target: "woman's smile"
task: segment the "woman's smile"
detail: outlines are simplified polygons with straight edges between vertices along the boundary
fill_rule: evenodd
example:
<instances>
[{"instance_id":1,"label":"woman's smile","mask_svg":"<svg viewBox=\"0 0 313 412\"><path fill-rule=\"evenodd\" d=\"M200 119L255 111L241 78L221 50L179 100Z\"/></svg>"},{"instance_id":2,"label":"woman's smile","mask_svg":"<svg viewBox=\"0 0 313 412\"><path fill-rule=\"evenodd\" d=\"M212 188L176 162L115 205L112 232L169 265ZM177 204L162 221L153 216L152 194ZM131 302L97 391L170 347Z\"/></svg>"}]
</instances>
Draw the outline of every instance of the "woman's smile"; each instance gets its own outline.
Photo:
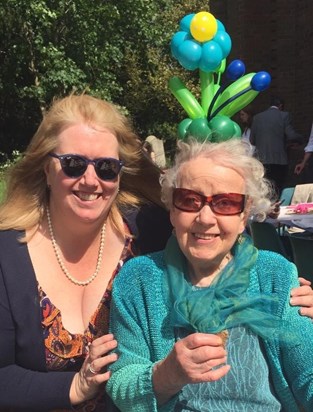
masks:
<instances>
[{"instance_id":1,"label":"woman's smile","mask_svg":"<svg viewBox=\"0 0 313 412\"><path fill-rule=\"evenodd\" d=\"M102 196L102 193L90 193L79 191L73 191L74 195L80 199L80 200L84 202L89 201L94 201L98 199Z\"/></svg>"},{"instance_id":2,"label":"woman's smile","mask_svg":"<svg viewBox=\"0 0 313 412\"><path fill-rule=\"evenodd\" d=\"M212 240L218 237L220 235L216 234L212 234L198 233L193 233L193 236L198 239L203 240Z\"/></svg>"}]
</instances>

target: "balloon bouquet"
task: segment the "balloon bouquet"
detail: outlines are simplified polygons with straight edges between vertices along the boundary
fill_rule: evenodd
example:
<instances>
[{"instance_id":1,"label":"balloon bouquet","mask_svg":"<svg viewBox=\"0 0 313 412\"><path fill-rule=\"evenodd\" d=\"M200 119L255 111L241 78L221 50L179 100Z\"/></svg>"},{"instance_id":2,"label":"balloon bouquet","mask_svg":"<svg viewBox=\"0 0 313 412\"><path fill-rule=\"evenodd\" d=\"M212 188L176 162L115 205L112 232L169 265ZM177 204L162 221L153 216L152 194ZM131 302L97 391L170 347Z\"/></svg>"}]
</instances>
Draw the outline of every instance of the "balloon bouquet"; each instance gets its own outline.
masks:
<instances>
[{"instance_id":1,"label":"balloon bouquet","mask_svg":"<svg viewBox=\"0 0 313 412\"><path fill-rule=\"evenodd\" d=\"M226 58L230 53L232 44L231 39L225 29L224 25L209 12L202 12L186 15L180 22L180 30L173 35L171 42L171 50L173 57L177 59L182 67L191 71L199 69L201 93L201 105L198 101L179 78L174 76L169 81L169 88L189 117L180 122L178 128L178 137L184 141L190 134L199 140L223 141L233 137L241 137L241 130L238 124L229 118L252 101L258 94L269 86L271 79L270 75L264 71L253 73L245 74L245 64L240 60L234 60L226 68ZM221 75L226 71L227 81L221 86Z\"/></svg>"}]
</instances>

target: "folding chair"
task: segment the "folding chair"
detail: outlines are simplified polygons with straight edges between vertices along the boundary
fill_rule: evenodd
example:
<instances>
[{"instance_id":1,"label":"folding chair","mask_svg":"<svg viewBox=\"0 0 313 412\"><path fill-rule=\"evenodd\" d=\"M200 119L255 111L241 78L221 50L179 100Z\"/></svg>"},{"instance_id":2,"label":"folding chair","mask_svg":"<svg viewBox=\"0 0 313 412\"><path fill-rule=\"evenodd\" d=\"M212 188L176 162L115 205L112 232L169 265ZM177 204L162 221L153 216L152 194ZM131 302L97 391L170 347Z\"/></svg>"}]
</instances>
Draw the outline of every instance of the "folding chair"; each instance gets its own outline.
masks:
<instances>
[{"instance_id":1,"label":"folding chair","mask_svg":"<svg viewBox=\"0 0 313 412\"><path fill-rule=\"evenodd\" d=\"M283 241L276 229L274 225L268 222L259 222L253 221L249 223L250 232L253 242L254 246L259 249L268 250L273 251L282 255L288 259L291 260L291 255L288 251L286 246Z\"/></svg>"},{"instance_id":2,"label":"folding chair","mask_svg":"<svg viewBox=\"0 0 313 412\"><path fill-rule=\"evenodd\" d=\"M296 235L290 235L289 238L293 254L293 260L297 267L299 276L302 276L309 280L313 283L313 258L312 260L313 252L313 239L302 236Z\"/></svg>"},{"instance_id":3,"label":"folding chair","mask_svg":"<svg viewBox=\"0 0 313 412\"><path fill-rule=\"evenodd\" d=\"M283 189L280 196L280 201L282 201L281 205L283 206L287 206L291 204L291 201L294 194L295 188L296 187L285 187L287 188L283 188Z\"/></svg>"},{"instance_id":4,"label":"folding chair","mask_svg":"<svg viewBox=\"0 0 313 412\"><path fill-rule=\"evenodd\" d=\"M281 206L287 206L291 205L292 199L295 191L295 187L287 187L282 190L280 198L281 204ZM284 225L278 224L277 230L280 236L282 236L285 234L286 230L286 226Z\"/></svg>"}]
</instances>

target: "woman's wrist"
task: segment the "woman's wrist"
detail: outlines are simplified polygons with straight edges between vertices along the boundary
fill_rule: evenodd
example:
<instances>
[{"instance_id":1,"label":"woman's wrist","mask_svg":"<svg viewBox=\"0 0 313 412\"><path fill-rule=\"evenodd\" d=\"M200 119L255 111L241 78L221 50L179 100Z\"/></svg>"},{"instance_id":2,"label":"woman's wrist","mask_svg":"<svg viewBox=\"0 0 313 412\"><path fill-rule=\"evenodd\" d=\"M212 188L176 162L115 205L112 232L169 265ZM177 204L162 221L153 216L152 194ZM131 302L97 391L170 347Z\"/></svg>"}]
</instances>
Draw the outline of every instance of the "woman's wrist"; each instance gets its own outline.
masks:
<instances>
[{"instance_id":1,"label":"woman's wrist","mask_svg":"<svg viewBox=\"0 0 313 412\"><path fill-rule=\"evenodd\" d=\"M80 404L87 400L91 399L97 394L89 393L87 394L86 390L84 390L81 380L80 374L76 373L74 376L70 389L69 397L70 399L71 405L75 407L75 406Z\"/></svg>"},{"instance_id":2,"label":"woman's wrist","mask_svg":"<svg viewBox=\"0 0 313 412\"><path fill-rule=\"evenodd\" d=\"M171 378L170 374L166 365L166 359L159 362L154 366L153 371L152 380L156 399L159 405L162 405L166 403L182 389L182 385L178 384L173 380Z\"/></svg>"},{"instance_id":3,"label":"woman's wrist","mask_svg":"<svg viewBox=\"0 0 313 412\"><path fill-rule=\"evenodd\" d=\"M79 377L77 372L74 376L70 389L70 391L69 395L70 401L73 406L77 405L83 402L84 400L85 399L80 399L80 397L78 393L77 392L78 381Z\"/></svg>"}]
</instances>

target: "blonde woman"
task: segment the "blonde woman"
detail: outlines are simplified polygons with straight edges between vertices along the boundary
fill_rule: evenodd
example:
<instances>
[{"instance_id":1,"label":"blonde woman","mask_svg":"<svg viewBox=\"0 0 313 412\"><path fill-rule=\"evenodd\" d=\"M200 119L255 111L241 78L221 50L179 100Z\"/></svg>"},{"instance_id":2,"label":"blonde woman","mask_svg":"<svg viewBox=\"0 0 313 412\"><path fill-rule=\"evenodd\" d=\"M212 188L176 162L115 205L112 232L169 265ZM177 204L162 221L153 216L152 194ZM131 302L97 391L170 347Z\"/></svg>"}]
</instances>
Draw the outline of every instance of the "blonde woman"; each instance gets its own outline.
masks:
<instances>
[{"instance_id":1,"label":"blonde woman","mask_svg":"<svg viewBox=\"0 0 313 412\"><path fill-rule=\"evenodd\" d=\"M106 367L116 360L116 355L109 352L118 345L113 335L107 333L112 283L124 262L135 254L163 247L171 229L166 212L161 208L159 179L160 171L144 155L129 122L112 104L87 95L72 95L54 102L44 118L25 153L9 175L7 196L0 210L0 410L47 411L57 410L106 411L110 404L102 388L110 375ZM148 223L142 226L142 220Z\"/></svg>"}]
</instances>

